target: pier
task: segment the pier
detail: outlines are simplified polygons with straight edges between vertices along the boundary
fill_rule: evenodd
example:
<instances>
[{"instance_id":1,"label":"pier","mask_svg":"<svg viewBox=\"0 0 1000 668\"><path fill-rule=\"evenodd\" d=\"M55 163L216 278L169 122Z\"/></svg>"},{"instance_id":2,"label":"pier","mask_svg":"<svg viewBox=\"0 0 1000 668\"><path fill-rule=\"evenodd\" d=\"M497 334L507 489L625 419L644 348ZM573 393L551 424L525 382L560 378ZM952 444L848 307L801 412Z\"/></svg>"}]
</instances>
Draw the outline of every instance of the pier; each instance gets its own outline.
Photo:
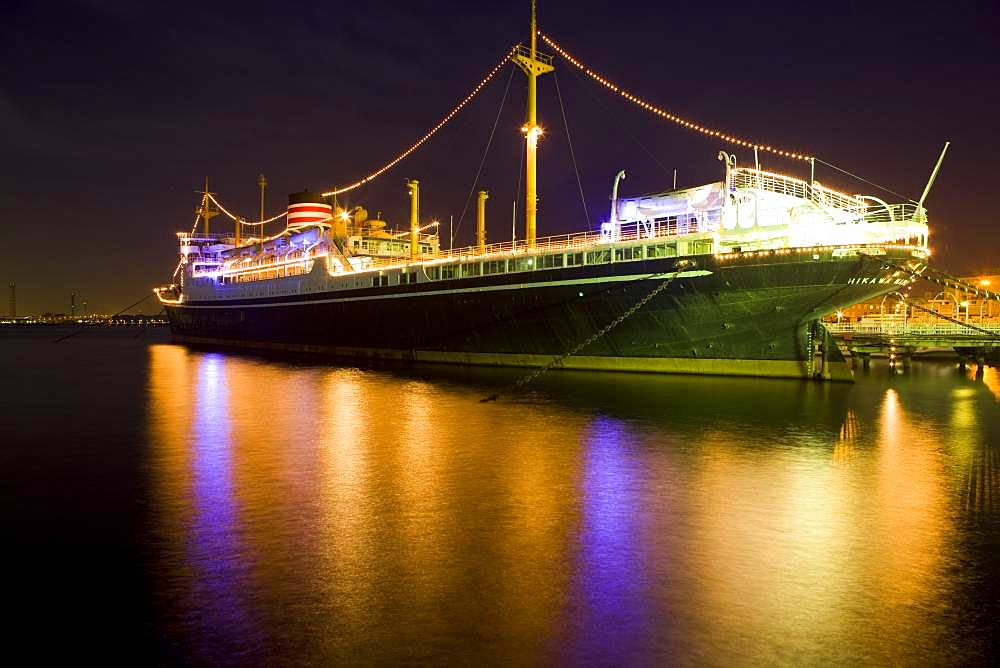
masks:
<instances>
[{"instance_id":1,"label":"pier","mask_svg":"<svg viewBox=\"0 0 1000 668\"><path fill-rule=\"evenodd\" d=\"M827 329L842 351L850 355L852 361L860 360L863 368L869 368L871 355L885 355L893 362L900 362L903 368L909 367L914 354L954 351L963 369L968 362L975 362L978 366L977 373L981 374L986 364L993 366L1000 364L1000 324L962 324L950 322L938 323L881 321L825 323Z\"/></svg>"}]
</instances>

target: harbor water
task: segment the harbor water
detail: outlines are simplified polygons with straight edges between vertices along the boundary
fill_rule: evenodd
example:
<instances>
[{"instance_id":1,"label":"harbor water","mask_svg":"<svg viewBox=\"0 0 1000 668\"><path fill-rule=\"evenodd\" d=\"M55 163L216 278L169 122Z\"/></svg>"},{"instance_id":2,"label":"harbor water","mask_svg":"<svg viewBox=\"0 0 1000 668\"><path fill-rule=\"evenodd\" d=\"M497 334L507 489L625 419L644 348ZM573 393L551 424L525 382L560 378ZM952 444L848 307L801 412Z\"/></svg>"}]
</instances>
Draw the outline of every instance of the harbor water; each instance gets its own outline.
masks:
<instances>
[{"instance_id":1,"label":"harbor water","mask_svg":"<svg viewBox=\"0 0 1000 668\"><path fill-rule=\"evenodd\" d=\"M970 664L996 661L1000 641L1000 370L960 372L951 362L918 362L904 374L879 361L853 385L758 379L551 372L516 394L479 402L524 372L456 367L353 367L323 360L267 357L174 345L164 329L93 329L55 344L64 329L0 329L0 404L3 418L4 526L9 553L8 602L18 621L9 633L39 660L54 652L157 663L233 664L450 663L633 665L696 663Z\"/></svg>"}]
</instances>

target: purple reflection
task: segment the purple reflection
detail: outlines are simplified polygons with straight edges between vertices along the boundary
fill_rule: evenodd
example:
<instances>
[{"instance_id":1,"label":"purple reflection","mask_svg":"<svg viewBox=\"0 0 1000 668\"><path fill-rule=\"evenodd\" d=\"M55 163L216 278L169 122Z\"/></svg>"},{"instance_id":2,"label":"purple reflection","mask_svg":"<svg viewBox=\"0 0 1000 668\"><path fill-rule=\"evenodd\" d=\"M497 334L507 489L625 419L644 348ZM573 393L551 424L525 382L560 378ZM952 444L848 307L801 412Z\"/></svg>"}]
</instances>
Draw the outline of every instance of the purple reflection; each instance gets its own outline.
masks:
<instances>
[{"instance_id":1,"label":"purple reflection","mask_svg":"<svg viewBox=\"0 0 1000 668\"><path fill-rule=\"evenodd\" d=\"M250 577L250 564L238 535L239 509L236 502L232 468L231 418L229 413L225 358L218 354L204 354L198 367L195 394L193 429L193 477L192 502L194 513L190 528L190 566L197 627L207 643L201 646L224 653L254 642L258 635L242 598Z\"/></svg>"},{"instance_id":2,"label":"purple reflection","mask_svg":"<svg viewBox=\"0 0 1000 668\"><path fill-rule=\"evenodd\" d=\"M649 640L647 630L655 615L649 596L648 578L645 571L642 530L645 523L641 489L643 477L633 451L633 439L625 423L602 415L592 423L586 446L582 485L583 523L579 537L579 553L572 604L578 608L570 617L579 620L572 649L578 659L601 665L619 665L632 663L643 655Z\"/></svg>"}]
</instances>

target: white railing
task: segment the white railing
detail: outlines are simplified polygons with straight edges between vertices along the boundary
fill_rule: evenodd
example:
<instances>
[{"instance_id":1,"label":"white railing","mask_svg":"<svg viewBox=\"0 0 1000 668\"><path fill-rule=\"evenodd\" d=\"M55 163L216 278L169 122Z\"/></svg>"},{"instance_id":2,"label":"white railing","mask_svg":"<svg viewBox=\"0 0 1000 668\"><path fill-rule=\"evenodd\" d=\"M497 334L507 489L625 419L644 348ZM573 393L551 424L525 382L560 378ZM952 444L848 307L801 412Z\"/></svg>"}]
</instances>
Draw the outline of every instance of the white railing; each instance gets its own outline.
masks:
<instances>
[{"instance_id":1,"label":"white railing","mask_svg":"<svg viewBox=\"0 0 1000 668\"><path fill-rule=\"evenodd\" d=\"M817 182L809 183L805 181L780 174L746 168L738 168L731 173L732 182L731 187L739 188L758 189L808 200L820 205L863 214L868 207L867 203L858 197L838 192L821 185Z\"/></svg>"},{"instance_id":2,"label":"white railing","mask_svg":"<svg viewBox=\"0 0 1000 668\"><path fill-rule=\"evenodd\" d=\"M987 332L1000 336L1000 322L970 322L968 325L948 322L934 323L910 322L861 322L823 323L831 334L852 334L876 336L949 336L980 337L988 336Z\"/></svg>"},{"instance_id":3,"label":"white railing","mask_svg":"<svg viewBox=\"0 0 1000 668\"><path fill-rule=\"evenodd\" d=\"M648 226L641 222L624 224L618 237L612 241L598 232L583 232L549 236L536 239L534 246L530 247L523 241L504 242L485 245L484 253L479 251L476 245L440 251L434 254L422 254L418 261L438 261L445 262L479 258L545 254L551 252L581 250L600 245L629 242L643 243L653 240L682 238L688 236L694 237L715 231L718 225L718 211L692 213L688 222L672 223L656 223L651 220ZM408 258L373 258L375 266L397 265Z\"/></svg>"}]
</instances>

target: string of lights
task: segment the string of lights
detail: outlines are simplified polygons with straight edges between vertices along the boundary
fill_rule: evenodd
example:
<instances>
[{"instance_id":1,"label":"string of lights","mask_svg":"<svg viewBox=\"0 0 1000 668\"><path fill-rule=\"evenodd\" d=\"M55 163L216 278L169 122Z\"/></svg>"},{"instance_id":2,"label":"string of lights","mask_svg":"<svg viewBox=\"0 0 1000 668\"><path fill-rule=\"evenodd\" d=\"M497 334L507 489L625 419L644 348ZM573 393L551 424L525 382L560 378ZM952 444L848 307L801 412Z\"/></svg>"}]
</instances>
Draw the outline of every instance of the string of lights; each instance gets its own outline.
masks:
<instances>
[{"instance_id":1,"label":"string of lights","mask_svg":"<svg viewBox=\"0 0 1000 668\"><path fill-rule=\"evenodd\" d=\"M423 232L423 231L433 227L437 227L440 225L439 221L434 221L430 223L425 225L418 228L418 232ZM401 238L410 234L409 230L391 235L395 238Z\"/></svg>"},{"instance_id":2,"label":"string of lights","mask_svg":"<svg viewBox=\"0 0 1000 668\"><path fill-rule=\"evenodd\" d=\"M235 222L239 222L244 225L255 226L259 225L262 226L268 223L273 222L287 215L287 211L283 211L265 220L253 222L247 220L243 217L235 215L229 211L209 192L208 197L220 210L222 212Z\"/></svg>"},{"instance_id":3,"label":"string of lights","mask_svg":"<svg viewBox=\"0 0 1000 668\"><path fill-rule=\"evenodd\" d=\"M197 228L198 223L201 217L201 207L204 207L206 203L206 197L207 196L203 195L199 207L196 211L193 223L191 230L190 235L193 236Z\"/></svg>"},{"instance_id":4,"label":"string of lights","mask_svg":"<svg viewBox=\"0 0 1000 668\"><path fill-rule=\"evenodd\" d=\"M811 161L813 157L806 154L786 150L747 140L728 133L687 120L660 108L627 91L588 67L571 55L546 35L539 30L538 34L544 42L568 62L611 91L638 106L654 114L688 129L692 130L711 137L716 137L730 143L747 148L754 149L787 158L805 161Z\"/></svg>"},{"instance_id":5,"label":"string of lights","mask_svg":"<svg viewBox=\"0 0 1000 668\"><path fill-rule=\"evenodd\" d=\"M226 209L211 193L207 193L207 196L220 210L223 213L233 220L236 221L242 221L243 219L233 214Z\"/></svg>"},{"instance_id":6,"label":"string of lights","mask_svg":"<svg viewBox=\"0 0 1000 668\"><path fill-rule=\"evenodd\" d=\"M473 88L471 92L446 115L430 130L411 146L382 167L350 185L324 192L324 196L336 195L353 190L379 177L410 155L435 134L472 100L494 77L512 57L515 49L511 49L495 67Z\"/></svg>"},{"instance_id":7,"label":"string of lights","mask_svg":"<svg viewBox=\"0 0 1000 668\"><path fill-rule=\"evenodd\" d=\"M464 98L430 130L411 146L374 172L347 186L334 189L321 194L325 197L341 194L355 189L372 181L391 169L415 151L442 128L478 94L495 76L512 57L515 50L512 48L494 68L476 85L468 95ZM248 225L263 225L286 216L287 212L282 212L261 222L251 222L230 212L210 193L208 196L224 214L233 220Z\"/></svg>"},{"instance_id":8,"label":"string of lights","mask_svg":"<svg viewBox=\"0 0 1000 668\"><path fill-rule=\"evenodd\" d=\"M195 214L193 224L189 236L193 236L194 235L201 216L201 211L199 208ZM172 279L176 279L177 276L183 264L183 257L178 262L172 275ZM204 194L201 201L202 208L205 205L206 199Z\"/></svg>"}]
</instances>

